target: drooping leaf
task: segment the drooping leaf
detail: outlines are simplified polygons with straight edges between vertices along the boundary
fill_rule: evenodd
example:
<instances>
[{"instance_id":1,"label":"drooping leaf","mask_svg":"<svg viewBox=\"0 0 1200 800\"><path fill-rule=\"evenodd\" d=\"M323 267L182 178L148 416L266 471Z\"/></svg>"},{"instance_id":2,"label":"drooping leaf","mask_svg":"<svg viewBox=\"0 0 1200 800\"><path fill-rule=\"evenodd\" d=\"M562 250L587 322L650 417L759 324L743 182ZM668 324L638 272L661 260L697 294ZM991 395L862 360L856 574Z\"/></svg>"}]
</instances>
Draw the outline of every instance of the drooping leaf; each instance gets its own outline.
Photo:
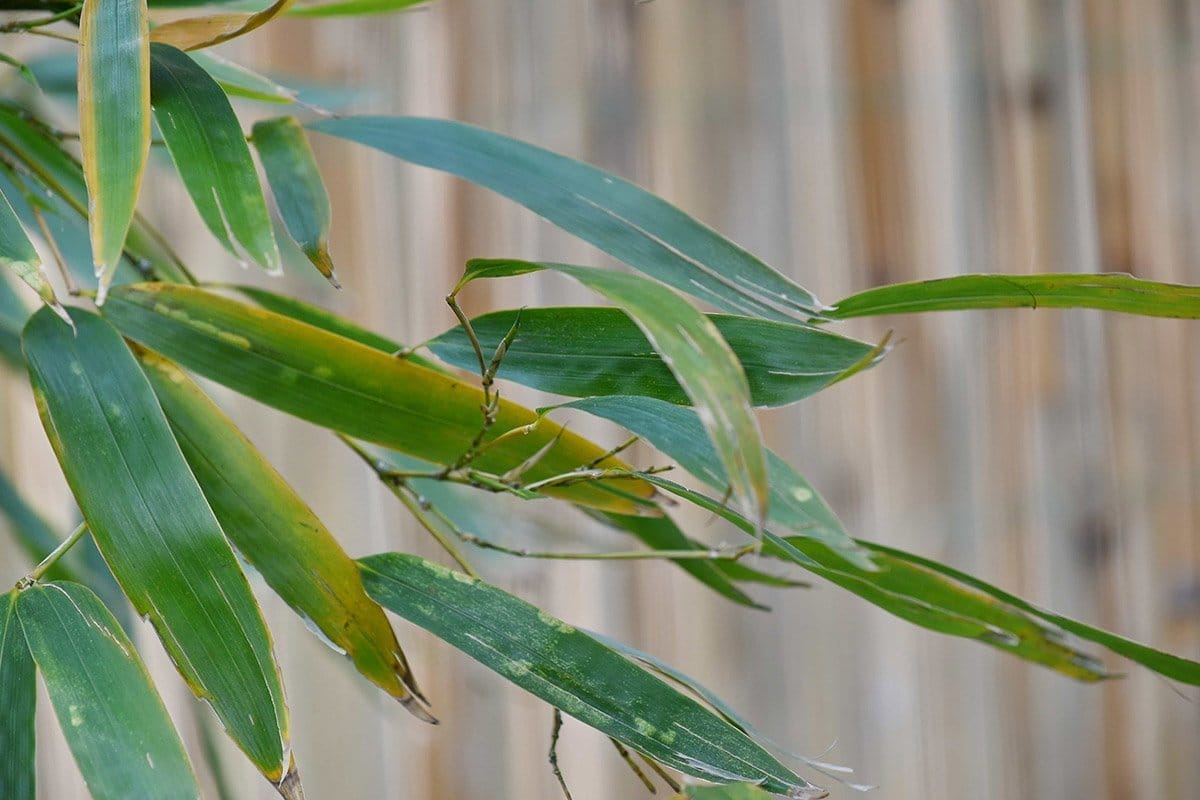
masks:
<instances>
[{"instance_id":1,"label":"drooping leaf","mask_svg":"<svg viewBox=\"0 0 1200 800\"><path fill-rule=\"evenodd\" d=\"M8 521L13 531L16 542L26 554L31 564L35 564L52 551L59 543L60 539L45 520L25 501L6 474L0 469L0 511Z\"/></svg>"},{"instance_id":2,"label":"drooping leaf","mask_svg":"<svg viewBox=\"0 0 1200 800\"><path fill-rule=\"evenodd\" d=\"M728 481L722 464L707 438L694 410L646 397L611 396L587 398L565 404L560 408L574 408L613 421L643 438L686 470L720 492L727 491ZM823 542L849 562L865 569L871 569L872 558L854 543L840 522L813 487L779 456L767 449L766 455L770 497L767 522L772 526Z\"/></svg>"},{"instance_id":3,"label":"drooping leaf","mask_svg":"<svg viewBox=\"0 0 1200 800\"><path fill-rule=\"evenodd\" d=\"M14 209L6 197L0 192L0 265L8 268L37 293L43 302L57 310L65 316L42 266L41 258L22 225Z\"/></svg>"},{"instance_id":4,"label":"drooping leaf","mask_svg":"<svg viewBox=\"0 0 1200 800\"><path fill-rule=\"evenodd\" d=\"M265 102L281 104L295 103L298 93L242 65L209 51L192 51L189 56L211 75L228 95Z\"/></svg>"},{"instance_id":5,"label":"drooping leaf","mask_svg":"<svg viewBox=\"0 0 1200 800\"><path fill-rule=\"evenodd\" d=\"M269 22L289 8L296 0L277 0L273 4L263 10L252 13L224 13L176 20L157 26L151 33L151 40L156 43L163 43L182 50L195 50L214 46L251 32Z\"/></svg>"},{"instance_id":6,"label":"drooping leaf","mask_svg":"<svg viewBox=\"0 0 1200 800\"><path fill-rule=\"evenodd\" d=\"M340 289L327 243L331 219L330 202L313 153L303 129L294 117L282 117L255 123L252 138L264 168L281 217L291 237L323 276Z\"/></svg>"},{"instance_id":7,"label":"drooping leaf","mask_svg":"<svg viewBox=\"0 0 1200 800\"><path fill-rule=\"evenodd\" d=\"M225 93L212 77L181 50L159 43L151 45L151 96L155 117L175 165L206 226L228 251L241 259L243 253L268 271L279 270L280 257L258 174L239 122Z\"/></svg>"},{"instance_id":8,"label":"drooping leaf","mask_svg":"<svg viewBox=\"0 0 1200 800\"><path fill-rule=\"evenodd\" d=\"M100 283L100 304L121 258L126 235L133 220L150 145L150 81L147 0L89 0L83 6L80 23L79 72L79 101L80 133L94 262Z\"/></svg>"},{"instance_id":9,"label":"drooping leaf","mask_svg":"<svg viewBox=\"0 0 1200 800\"><path fill-rule=\"evenodd\" d=\"M8 800L35 800L35 715L36 693L34 664L17 616L17 591L13 590L0 597L0 796Z\"/></svg>"},{"instance_id":10,"label":"drooping leaf","mask_svg":"<svg viewBox=\"0 0 1200 800\"><path fill-rule=\"evenodd\" d=\"M179 448L148 381L116 330L99 317L74 308L70 311L79 335L45 309L32 316L22 338L34 393L44 425L74 495L107 562L138 613L149 618L183 677L196 694L208 700L233 738L268 779L279 785L288 777L288 716L267 630L244 575Z\"/></svg>"},{"instance_id":11,"label":"drooping leaf","mask_svg":"<svg viewBox=\"0 0 1200 800\"><path fill-rule=\"evenodd\" d=\"M59 723L94 800L127 800L134 798L197 800L199 791L193 770L179 737L131 642L106 608L90 590L78 584L64 582L35 585L21 592L16 602L22 628L47 689Z\"/></svg>"},{"instance_id":12,"label":"drooping leaf","mask_svg":"<svg viewBox=\"0 0 1200 800\"><path fill-rule=\"evenodd\" d=\"M8 65L16 69L19 75L35 89L40 89L36 76L26 63L11 56L5 53L0 53L0 62Z\"/></svg>"},{"instance_id":13,"label":"drooping leaf","mask_svg":"<svg viewBox=\"0 0 1200 800\"><path fill-rule=\"evenodd\" d=\"M125 335L204 376L299 418L439 464L451 464L463 454L481 427L482 392L477 387L300 322L191 287L143 284L116 289L104 312ZM505 432L538 423L528 434L511 436L490 447L472 464L481 469L503 474L550 444L549 450L524 475L530 481L570 472L603 456L606 450L513 403L502 402L486 441L493 442ZM617 479L553 489L552 494L581 504L624 513L657 513L649 499L654 490L639 480ZM599 463L620 468L624 463L609 457Z\"/></svg>"},{"instance_id":14,"label":"drooping leaf","mask_svg":"<svg viewBox=\"0 0 1200 800\"><path fill-rule=\"evenodd\" d=\"M740 783L720 786L692 786L686 787L684 794L679 797L693 800L771 800L771 795L753 784Z\"/></svg>"},{"instance_id":15,"label":"drooping leaf","mask_svg":"<svg viewBox=\"0 0 1200 800\"><path fill-rule=\"evenodd\" d=\"M511 198L555 224L644 273L728 312L785 321L808 318L823 308L813 295L742 249L663 200L622 179L582 163L495 133L453 121L410 117L350 116L311 123L310 129L364 144L411 162L454 174Z\"/></svg>"},{"instance_id":16,"label":"drooping leaf","mask_svg":"<svg viewBox=\"0 0 1200 800\"><path fill-rule=\"evenodd\" d=\"M493 586L408 554L386 553L361 559L366 590L386 607L439 637L509 680L574 717L667 766L698 777L721 782L736 780L757 782L772 791L798 798L821 798L825 793L794 774L737 728L584 632Z\"/></svg>"},{"instance_id":17,"label":"drooping leaf","mask_svg":"<svg viewBox=\"0 0 1200 800\"><path fill-rule=\"evenodd\" d=\"M229 540L286 602L332 644L352 660L361 673L425 719L431 719L414 694L420 695L410 669L383 611L366 595L357 567L311 510L236 427L187 375L172 363L146 350L136 353L153 386L185 458Z\"/></svg>"},{"instance_id":18,"label":"drooping leaf","mask_svg":"<svg viewBox=\"0 0 1200 800\"><path fill-rule=\"evenodd\" d=\"M646 395L677 404L689 404L689 398L666 364L627 315L617 309L600 307L558 307L521 309L519 334L509 347L497 376L545 391L573 397L604 395ZM707 315L737 357L745 372L754 406L769 407L793 403L825 388L871 353L871 345L809 326L720 314ZM429 342L428 346L439 359L461 368L472 369L476 358L464 329L457 325ZM519 312L507 309L473 318L471 326L485 350L492 352L512 326Z\"/></svg>"},{"instance_id":19,"label":"drooping leaf","mask_svg":"<svg viewBox=\"0 0 1200 800\"><path fill-rule=\"evenodd\" d=\"M866 316L948 310L1024 307L1037 308L1089 308L1133 314L1196 319L1200 317L1200 287L1147 281L1124 273L1083 274L1081 273L1019 275L975 274L925 281L889 285L865 291L843 299L826 316L837 319Z\"/></svg>"},{"instance_id":20,"label":"drooping leaf","mask_svg":"<svg viewBox=\"0 0 1200 800\"><path fill-rule=\"evenodd\" d=\"M287 13L291 16L314 17L359 16L389 13L410 10L429 4L432 0L333 0L329 2L320 2L300 4L290 8Z\"/></svg>"},{"instance_id":21,"label":"drooping leaf","mask_svg":"<svg viewBox=\"0 0 1200 800\"><path fill-rule=\"evenodd\" d=\"M748 384L741 364L712 322L676 293L653 281L628 273L562 264L537 264L508 260L471 260L458 287L479 277L502 277L546 269L568 275L614 302L636 325L673 374L696 409L696 415L719 460L733 496L753 518L765 519L768 511L767 473L760 430L751 407Z\"/></svg>"}]
</instances>

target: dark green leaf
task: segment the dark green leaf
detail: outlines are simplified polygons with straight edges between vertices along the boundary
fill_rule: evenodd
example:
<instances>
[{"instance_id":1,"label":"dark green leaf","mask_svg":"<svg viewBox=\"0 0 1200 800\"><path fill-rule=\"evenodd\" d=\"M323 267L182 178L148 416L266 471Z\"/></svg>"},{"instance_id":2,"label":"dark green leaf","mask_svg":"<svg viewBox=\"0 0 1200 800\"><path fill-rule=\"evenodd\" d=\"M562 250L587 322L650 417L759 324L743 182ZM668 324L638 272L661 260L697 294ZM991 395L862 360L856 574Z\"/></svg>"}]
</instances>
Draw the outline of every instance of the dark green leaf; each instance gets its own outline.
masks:
<instances>
[{"instance_id":1,"label":"dark green leaf","mask_svg":"<svg viewBox=\"0 0 1200 800\"><path fill-rule=\"evenodd\" d=\"M36 694L34 664L17 616L17 592L13 590L0 597L0 798L7 800L35 800L35 716Z\"/></svg>"},{"instance_id":2,"label":"dark green leaf","mask_svg":"<svg viewBox=\"0 0 1200 800\"><path fill-rule=\"evenodd\" d=\"M38 294L42 301L54 308L65 317L42 266L41 258L21 223L13 207L4 195L0 193L0 265L9 269Z\"/></svg>"},{"instance_id":3,"label":"dark green leaf","mask_svg":"<svg viewBox=\"0 0 1200 800\"><path fill-rule=\"evenodd\" d=\"M480 428L482 392L474 386L297 321L189 287L145 284L115 289L104 313L128 336L204 376L300 418L440 464L451 464L464 452ZM488 449L474 464L481 469L504 473L557 439L545 456L525 474L530 481L553 476L591 462L607 451L543 419L529 434L511 437ZM652 488L640 481L617 480L559 488L555 493L565 499L623 513L652 512ZM539 420L534 412L512 403L503 403L488 439ZM610 458L601 463L619 467L622 462Z\"/></svg>"},{"instance_id":4,"label":"dark green leaf","mask_svg":"<svg viewBox=\"0 0 1200 800\"><path fill-rule=\"evenodd\" d=\"M557 225L650 276L729 312L786 321L818 313L823 306L810 294L744 250L671 205L635 185L590 166L501 135L453 121L407 117L360 116L321 120L310 125L312 129L373 147L405 160L454 174L513 199Z\"/></svg>"},{"instance_id":5,"label":"dark green leaf","mask_svg":"<svg viewBox=\"0 0 1200 800\"><path fill-rule=\"evenodd\" d=\"M799 778L737 728L592 637L500 589L411 555L386 553L361 560L367 590L386 607L431 632L528 691L591 726L666 765L698 777L716 781L759 781L766 789L798 798L824 797L824 792Z\"/></svg>"},{"instance_id":6,"label":"dark green leaf","mask_svg":"<svg viewBox=\"0 0 1200 800\"><path fill-rule=\"evenodd\" d=\"M263 268L273 271L280 269L280 257L258 174L239 122L225 93L212 77L185 53L173 47L156 42L151 47L151 99L156 119L174 163L206 226L229 252L241 259L243 253Z\"/></svg>"},{"instance_id":7,"label":"dark green leaf","mask_svg":"<svg viewBox=\"0 0 1200 800\"><path fill-rule=\"evenodd\" d=\"M173 436L145 375L117 332L97 316L72 308L78 335L45 308L33 316L24 333L24 346L35 396L47 432L68 481L101 551L138 613L150 618L178 669L195 692L209 701L229 732L265 775L278 784L288 772L288 717L270 639L247 582Z\"/></svg>"},{"instance_id":8,"label":"dark green leaf","mask_svg":"<svg viewBox=\"0 0 1200 800\"><path fill-rule=\"evenodd\" d=\"M840 301L827 315L835 319L928 311L1021 307L1072 308L1079 307L1161 317L1200 318L1200 287L1145 281L1123 273L1087 274L1064 274L1004 275L984 274L962 275L949 278L884 286L857 294Z\"/></svg>"},{"instance_id":9,"label":"dark green leaf","mask_svg":"<svg viewBox=\"0 0 1200 800\"><path fill-rule=\"evenodd\" d=\"M573 397L604 395L646 395L680 405L691 402L671 371L630 318L617 309L598 307L560 307L521 309L519 333L508 349L497 376L545 391ZM873 351L871 345L808 326L721 314L707 315L744 368L754 406L772 407L793 403L824 389ZM456 326L427 343L437 358L460 368L473 369L476 356L462 326ZM472 319L472 327L486 351L492 352L512 326L519 312L510 310L491 313Z\"/></svg>"},{"instance_id":10,"label":"dark green leaf","mask_svg":"<svg viewBox=\"0 0 1200 800\"><path fill-rule=\"evenodd\" d=\"M17 603L20 621L62 729L92 797L98 800L129 800L135 798L194 800L200 796L195 776L178 735L131 642L99 599L82 585L68 583L38 584L20 593Z\"/></svg>"}]
</instances>

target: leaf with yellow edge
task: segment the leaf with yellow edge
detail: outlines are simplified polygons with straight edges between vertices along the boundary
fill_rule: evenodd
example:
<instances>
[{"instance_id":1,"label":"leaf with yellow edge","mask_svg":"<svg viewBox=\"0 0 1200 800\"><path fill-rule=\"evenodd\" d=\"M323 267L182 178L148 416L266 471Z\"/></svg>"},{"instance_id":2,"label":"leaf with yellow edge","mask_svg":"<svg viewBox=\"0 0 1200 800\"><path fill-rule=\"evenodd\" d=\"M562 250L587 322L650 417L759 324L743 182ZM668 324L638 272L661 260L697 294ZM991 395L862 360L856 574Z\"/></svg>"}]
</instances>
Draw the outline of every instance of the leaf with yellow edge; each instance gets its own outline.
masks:
<instances>
[{"instance_id":1,"label":"leaf with yellow edge","mask_svg":"<svg viewBox=\"0 0 1200 800\"><path fill-rule=\"evenodd\" d=\"M267 8L255 13L224 13L172 21L156 27L151 33L151 41L169 44L183 50L195 50L214 46L251 32L284 13L296 0L278 0Z\"/></svg>"},{"instance_id":2,"label":"leaf with yellow edge","mask_svg":"<svg viewBox=\"0 0 1200 800\"><path fill-rule=\"evenodd\" d=\"M366 595L358 569L324 525L218 406L175 363L138 347L135 351L166 415L179 446L228 539L270 586L335 648L349 657L362 674L398 699L410 712L427 721L435 721L423 708L422 698L392 629L379 605Z\"/></svg>"},{"instance_id":3,"label":"leaf with yellow edge","mask_svg":"<svg viewBox=\"0 0 1200 800\"><path fill-rule=\"evenodd\" d=\"M80 23L79 88L80 137L88 199L93 258L99 280L98 304L102 303L122 253L127 233L133 220L150 146L150 93L147 0L88 0L83 6Z\"/></svg>"}]
</instances>

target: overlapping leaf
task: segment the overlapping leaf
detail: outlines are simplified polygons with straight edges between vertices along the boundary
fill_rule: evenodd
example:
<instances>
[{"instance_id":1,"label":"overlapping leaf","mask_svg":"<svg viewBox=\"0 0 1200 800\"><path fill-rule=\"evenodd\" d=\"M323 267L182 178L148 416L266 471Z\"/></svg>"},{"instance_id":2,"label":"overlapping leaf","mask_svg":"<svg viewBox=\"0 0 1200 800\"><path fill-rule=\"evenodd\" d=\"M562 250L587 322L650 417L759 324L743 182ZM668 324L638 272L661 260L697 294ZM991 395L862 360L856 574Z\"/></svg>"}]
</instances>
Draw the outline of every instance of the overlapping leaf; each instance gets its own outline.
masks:
<instances>
[{"instance_id":1,"label":"overlapping leaf","mask_svg":"<svg viewBox=\"0 0 1200 800\"><path fill-rule=\"evenodd\" d=\"M0 265L8 268L38 294L41 300L65 317L54 291L43 269L40 256L21 224L16 212L6 197L0 193Z\"/></svg>"},{"instance_id":2,"label":"overlapping leaf","mask_svg":"<svg viewBox=\"0 0 1200 800\"><path fill-rule=\"evenodd\" d=\"M628 182L590 166L508 137L454 121L409 117L351 116L314 122L310 129L370 146L402 159L456 175L515 200L558 226L650 276L729 312L785 321L808 318L823 308L814 296L747 252L665 201Z\"/></svg>"},{"instance_id":3,"label":"overlapping leaf","mask_svg":"<svg viewBox=\"0 0 1200 800\"><path fill-rule=\"evenodd\" d=\"M295 5L288 10L289 16L318 17L351 16L361 16L409 10L428 4L432 0L332 0L328 2L318 2Z\"/></svg>"},{"instance_id":4,"label":"overlapping leaf","mask_svg":"<svg viewBox=\"0 0 1200 800\"><path fill-rule=\"evenodd\" d=\"M294 117L283 117L258 122L254 125L252 138L261 160L280 214L289 234L322 275L340 289L327 245L331 219L330 202L313 153L303 130Z\"/></svg>"},{"instance_id":5,"label":"overlapping leaf","mask_svg":"<svg viewBox=\"0 0 1200 800\"><path fill-rule=\"evenodd\" d=\"M175 165L205 224L228 251L241 259L243 253L264 268L272 271L279 269L280 257L258 174L239 122L225 93L212 77L185 53L171 46L155 43L151 48L151 96L155 117Z\"/></svg>"},{"instance_id":6,"label":"overlapping leaf","mask_svg":"<svg viewBox=\"0 0 1200 800\"><path fill-rule=\"evenodd\" d=\"M34 664L17 616L17 592L13 590L0 597L0 796L6 800L34 800L36 779L35 764L35 715L36 693Z\"/></svg>"},{"instance_id":7,"label":"overlapping leaf","mask_svg":"<svg viewBox=\"0 0 1200 800\"><path fill-rule=\"evenodd\" d=\"M83 6L80 23L79 72L79 103L80 131L94 262L101 286L97 302L101 302L122 255L126 235L133 220L150 145L150 81L147 0L88 0Z\"/></svg>"},{"instance_id":8,"label":"overlapping leaf","mask_svg":"<svg viewBox=\"0 0 1200 800\"><path fill-rule=\"evenodd\" d=\"M842 319L854 317L947 310L1023 307L1038 308L1088 308L1159 317L1200 318L1200 287L1147 281L1122 273L1085 274L1084 273L1020 275L972 274L934 280L889 285L869 290L844 299L826 314L832 318Z\"/></svg>"},{"instance_id":9,"label":"overlapping leaf","mask_svg":"<svg viewBox=\"0 0 1200 800\"><path fill-rule=\"evenodd\" d=\"M116 289L104 312L123 333L190 369L267 404L311 422L439 464L451 464L461 456L480 429L482 392L475 386L289 318L188 287L146 284ZM543 450L541 458L524 473L528 481L555 476L600 459L607 451L514 403L502 403L486 442L493 442L504 433L521 428L529 433L509 436L490 447L473 463L477 468L503 474ZM623 513L657 513L650 500L654 489L640 480L617 479L552 489L550 493L582 504ZM600 465L623 467L617 458L604 458Z\"/></svg>"},{"instance_id":10,"label":"overlapping leaf","mask_svg":"<svg viewBox=\"0 0 1200 800\"><path fill-rule=\"evenodd\" d=\"M171 21L156 27L151 33L152 41L169 45L184 50L196 50L220 44L251 32L269 22L292 6L295 0L278 0L261 11L250 13L223 13Z\"/></svg>"},{"instance_id":11,"label":"overlapping leaf","mask_svg":"<svg viewBox=\"0 0 1200 800\"><path fill-rule=\"evenodd\" d=\"M365 594L357 568L319 519L204 392L173 363L142 349L137 355L152 384L186 460L229 540L285 601L331 643L352 660L360 672L426 720L432 719L422 707L411 671L381 608Z\"/></svg>"},{"instance_id":12,"label":"overlapping leaf","mask_svg":"<svg viewBox=\"0 0 1200 800\"><path fill-rule=\"evenodd\" d=\"M752 410L746 376L738 360L713 323L679 295L660 284L632 274L565 264L543 264L506 260L470 260L459 287L479 277L503 277L546 269L570 276L614 302L632 320L664 362L695 407L697 417L722 467L733 496L754 519L765 520L768 510L767 471L760 431Z\"/></svg>"},{"instance_id":13,"label":"overlapping leaf","mask_svg":"<svg viewBox=\"0 0 1200 800\"><path fill-rule=\"evenodd\" d=\"M688 774L718 782L749 781L793 798L819 798L826 793L797 776L736 727L584 632L493 586L408 554L387 553L360 560L368 592L386 607L431 632L523 688L578 719L654 759Z\"/></svg>"},{"instance_id":14,"label":"overlapping leaf","mask_svg":"<svg viewBox=\"0 0 1200 800\"><path fill-rule=\"evenodd\" d=\"M271 79L235 62L208 51L192 51L189 56L211 75L228 95L240 97L247 99L280 104L290 104L296 101L297 92L281 85Z\"/></svg>"},{"instance_id":15,"label":"overlapping leaf","mask_svg":"<svg viewBox=\"0 0 1200 800\"><path fill-rule=\"evenodd\" d=\"M173 436L148 381L116 330L99 317L79 310L70 311L79 335L44 308L26 326L23 342L35 396L44 425L74 495L107 562L139 614L149 617L182 675L197 694L209 701L232 737L270 781L289 788L288 717L270 639L247 582Z\"/></svg>"},{"instance_id":16,"label":"overlapping leaf","mask_svg":"<svg viewBox=\"0 0 1200 800\"><path fill-rule=\"evenodd\" d=\"M32 587L20 593L17 603L21 624L70 748L94 800L125 800L150 797L166 800L198 800L199 791L194 773L178 735L131 642L99 599L81 584L51 583Z\"/></svg>"}]
</instances>

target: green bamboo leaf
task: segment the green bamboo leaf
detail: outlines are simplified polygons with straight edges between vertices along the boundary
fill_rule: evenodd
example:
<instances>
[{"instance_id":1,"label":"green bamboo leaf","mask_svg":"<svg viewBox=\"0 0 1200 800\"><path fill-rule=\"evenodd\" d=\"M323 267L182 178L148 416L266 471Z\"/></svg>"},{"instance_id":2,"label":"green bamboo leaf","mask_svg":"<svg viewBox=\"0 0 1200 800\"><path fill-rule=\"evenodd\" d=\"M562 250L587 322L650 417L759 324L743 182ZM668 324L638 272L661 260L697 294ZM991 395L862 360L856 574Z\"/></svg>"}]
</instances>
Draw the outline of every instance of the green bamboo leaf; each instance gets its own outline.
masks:
<instances>
[{"instance_id":1,"label":"green bamboo leaf","mask_svg":"<svg viewBox=\"0 0 1200 800\"><path fill-rule=\"evenodd\" d=\"M174 163L206 226L228 251L239 258L246 256L270 272L280 269L280 256L257 171L239 122L225 93L212 77L181 50L157 42L151 46L151 96L155 117Z\"/></svg>"},{"instance_id":2,"label":"green bamboo leaf","mask_svg":"<svg viewBox=\"0 0 1200 800\"><path fill-rule=\"evenodd\" d=\"M727 491L728 480L722 463L705 434L696 411L647 397L612 396L587 398L564 404L559 408L574 408L613 421L641 437L672 459L680 466L718 491ZM772 526L823 542L847 561L869 571L873 567L870 555L853 542L836 516L810 484L779 456L767 449L766 457L770 491L767 521Z\"/></svg>"},{"instance_id":3,"label":"green bamboo leaf","mask_svg":"<svg viewBox=\"0 0 1200 800\"><path fill-rule=\"evenodd\" d=\"M42 301L52 308L64 319L68 319L45 273L40 256L22 225L13 207L5 196L0 192L0 265L8 268L39 295Z\"/></svg>"},{"instance_id":4,"label":"green bamboo leaf","mask_svg":"<svg viewBox=\"0 0 1200 800\"><path fill-rule=\"evenodd\" d=\"M148 381L117 331L97 316L72 308L78 335L43 308L26 325L23 342L35 396L44 425L74 495L102 553L138 613L149 618L179 670L195 693L209 701L231 736L269 780L289 797L296 777L288 760L288 715L268 633L250 588L220 527L182 455Z\"/></svg>"},{"instance_id":5,"label":"green bamboo leaf","mask_svg":"<svg viewBox=\"0 0 1200 800\"><path fill-rule=\"evenodd\" d=\"M521 204L555 224L644 273L726 311L784 321L806 319L824 308L809 292L678 209L633 184L595 168L505 136L457 122L409 117L352 116L312 122L310 129L364 144L411 162L454 174L497 192Z\"/></svg>"},{"instance_id":6,"label":"green bamboo leaf","mask_svg":"<svg viewBox=\"0 0 1200 800\"><path fill-rule=\"evenodd\" d=\"M79 84L80 137L86 181L93 257L99 282L98 304L102 302L122 254L126 235L133 220L150 145L150 81L147 0L88 0L83 7L80 21Z\"/></svg>"},{"instance_id":7,"label":"green bamboo leaf","mask_svg":"<svg viewBox=\"0 0 1200 800\"><path fill-rule=\"evenodd\" d=\"M35 89L40 89L37 78L34 73L27 64L5 53L0 53L0 62L8 65L18 70L19 75Z\"/></svg>"},{"instance_id":8,"label":"green bamboo leaf","mask_svg":"<svg viewBox=\"0 0 1200 800\"><path fill-rule=\"evenodd\" d=\"M628 273L562 264L538 264L509 260L471 260L455 292L470 281L483 277L502 277L546 269L568 275L616 304L634 323L668 367L696 409L696 413L724 471L734 499L754 518L765 519L768 512L767 472L761 436L751 405L746 375L736 357L713 323L676 293L653 281Z\"/></svg>"},{"instance_id":9,"label":"green bamboo leaf","mask_svg":"<svg viewBox=\"0 0 1200 800\"><path fill-rule=\"evenodd\" d=\"M559 307L498 311L473 318L471 327L486 351L493 351L520 315L519 334L509 347L497 376L535 388L572 397L603 395L645 395L681 405L691 402L666 364L627 315L616 309L599 307ZM872 353L872 345L809 326L720 314L706 315L736 355L746 375L753 404L762 408L794 403L825 388ZM429 342L428 346L439 359L466 370L474 367L475 353L463 328L457 325Z\"/></svg>"},{"instance_id":10,"label":"green bamboo leaf","mask_svg":"<svg viewBox=\"0 0 1200 800\"><path fill-rule=\"evenodd\" d=\"M216 80L221 87L228 95L265 102L281 104L293 104L299 93L280 84L242 65L209 51L192 51L189 56Z\"/></svg>"},{"instance_id":11,"label":"green bamboo leaf","mask_svg":"<svg viewBox=\"0 0 1200 800\"><path fill-rule=\"evenodd\" d=\"M134 798L197 800L199 790L192 767L178 735L131 642L111 614L91 591L79 584L65 583L37 584L21 592L16 603L23 631L44 681L60 725L94 800L128 800Z\"/></svg>"},{"instance_id":12,"label":"green bamboo leaf","mask_svg":"<svg viewBox=\"0 0 1200 800\"><path fill-rule=\"evenodd\" d=\"M20 352L20 331L30 312L7 279L0 277L0 357L14 367L23 368L23 358Z\"/></svg>"},{"instance_id":13,"label":"green bamboo leaf","mask_svg":"<svg viewBox=\"0 0 1200 800\"><path fill-rule=\"evenodd\" d=\"M20 494L5 472L0 469L0 511L9 522L16 541L32 564L36 564L56 547L60 540L48 523L36 512Z\"/></svg>"},{"instance_id":14,"label":"green bamboo leaf","mask_svg":"<svg viewBox=\"0 0 1200 800\"><path fill-rule=\"evenodd\" d=\"M451 464L464 452L481 427L482 392L478 387L419 366L408 359L394 358L353 341L297 321L191 287L145 284L117 288L105 309L106 316L129 337L200 374L299 418L436 463ZM530 431L492 444L473 464L481 469L502 474L554 442L548 451L524 476L532 481L573 470L603 456L606 450L514 403L501 403L496 422L489 431L487 443L516 428ZM639 480L620 479L556 488L551 494L579 503L621 513L658 513L651 500L653 489ZM607 457L601 464L622 468L620 460Z\"/></svg>"},{"instance_id":15,"label":"green bamboo leaf","mask_svg":"<svg viewBox=\"0 0 1200 800\"><path fill-rule=\"evenodd\" d=\"M721 786L688 786L680 797L692 800L771 800L771 794L752 784L741 783Z\"/></svg>"},{"instance_id":16,"label":"green bamboo leaf","mask_svg":"<svg viewBox=\"0 0 1200 800\"><path fill-rule=\"evenodd\" d=\"M13 590L0 597L0 796L6 800L34 800L36 775L35 766L35 715L36 693L34 664L17 616L17 591Z\"/></svg>"},{"instance_id":17,"label":"green bamboo leaf","mask_svg":"<svg viewBox=\"0 0 1200 800\"><path fill-rule=\"evenodd\" d=\"M318 518L227 417L186 374L168 360L139 348L137 355L157 395L185 458L229 540L275 591L333 647L350 658L361 673L396 698L417 716L431 722L405 657L381 608L366 595L357 567Z\"/></svg>"},{"instance_id":18,"label":"green bamboo leaf","mask_svg":"<svg viewBox=\"0 0 1200 800\"><path fill-rule=\"evenodd\" d=\"M757 782L769 790L796 798L825 797L825 792L795 775L736 727L587 634L497 588L414 556L387 552L360 560L367 591L387 608L436 635L514 683L574 717L663 764L693 776L723 782L735 780Z\"/></svg>"},{"instance_id":19,"label":"green bamboo leaf","mask_svg":"<svg viewBox=\"0 0 1200 800\"><path fill-rule=\"evenodd\" d=\"M301 126L294 117L282 117L255 123L252 138L265 171L281 217L291 237L323 276L336 288L340 288L329 252L327 242L331 219L330 202L312 150Z\"/></svg>"},{"instance_id":20,"label":"green bamboo leaf","mask_svg":"<svg viewBox=\"0 0 1200 800\"><path fill-rule=\"evenodd\" d=\"M429 4L430 0L334 0L330 2L322 2L292 6L287 12L289 16L314 17L359 16L390 13L409 10Z\"/></svg>"},{"instance_id":21,"label":"green bamboo leaf","mask_svg":"<svg viewBox=\"0 0 1200 800\"><path fill-rule=\"evenodd\" d=\"M826 314L834 319L930 311L1021 307L1072 308L1077 307L1161 317L1200 318L1200 287L1147 281L1125 273L1007 275L985 274L961 275L943 279L888 285L853 295L841 301Z\"/></svg>"}]
</instances>

